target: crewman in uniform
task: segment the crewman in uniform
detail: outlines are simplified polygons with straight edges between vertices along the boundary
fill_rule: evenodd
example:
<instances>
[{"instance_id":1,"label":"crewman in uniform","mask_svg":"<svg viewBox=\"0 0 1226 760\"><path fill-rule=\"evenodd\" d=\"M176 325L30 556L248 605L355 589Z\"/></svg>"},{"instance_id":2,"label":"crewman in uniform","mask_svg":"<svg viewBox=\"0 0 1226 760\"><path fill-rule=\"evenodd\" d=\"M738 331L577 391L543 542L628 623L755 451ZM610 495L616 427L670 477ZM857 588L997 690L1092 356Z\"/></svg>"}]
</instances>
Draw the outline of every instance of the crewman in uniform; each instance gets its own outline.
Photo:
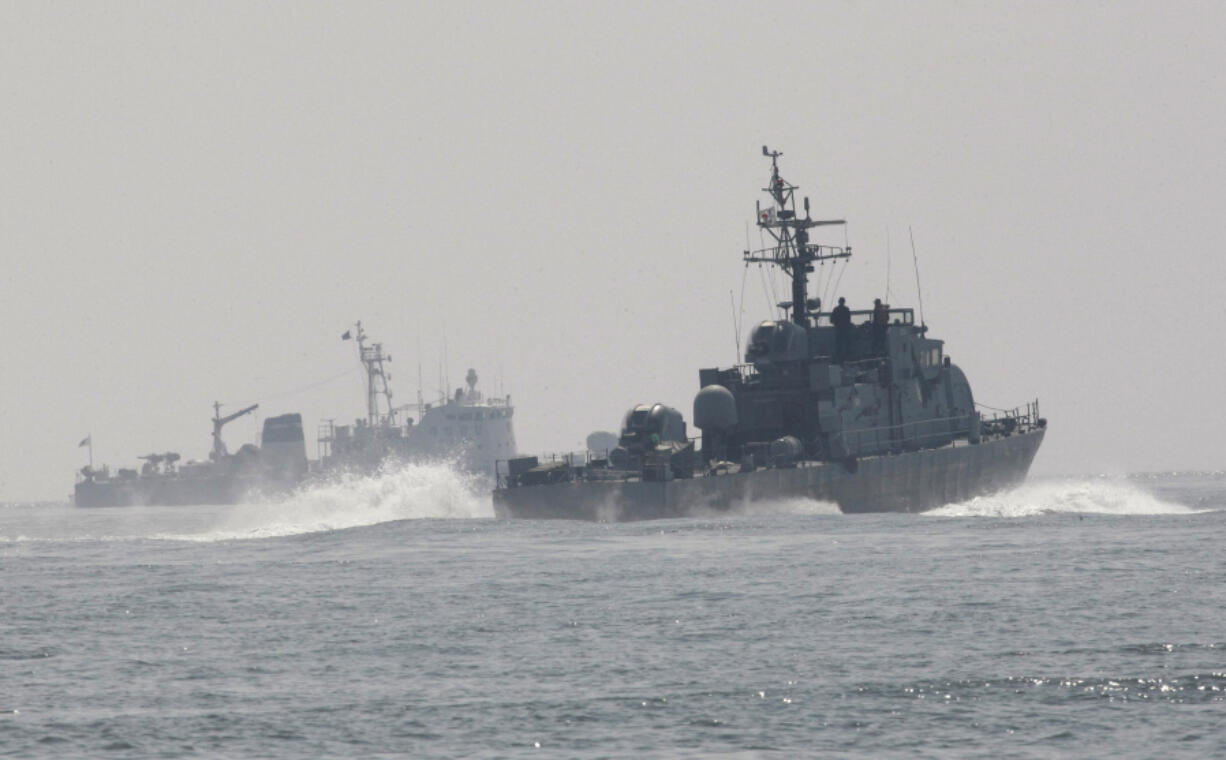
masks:
<instances>
[{"instance_id":1,"label":"crewman in uniform","mask_svg":"<svg viewBox=\"0 0 1226 760\"><path fill-rule=\"evenodd\" d=\"M872 318L873 342L873 352L879 354L884 354L886 347L886 333L889 322L889 306L885 304L879 298L874 300L874 306Z\"/></svg>"},{"instance_id":2,"label":"crewman in uniform","mask_svg":"<svg viewBox=\"0 0 1226 760\"><path fill-rule=\"evenodd\" d=\"M839 297L837 306L832 310L830 318L835 330L835 361L841 365L848 357L851 334L851 311L845 304L845 298Z\"/></svg>"}]
</instances>

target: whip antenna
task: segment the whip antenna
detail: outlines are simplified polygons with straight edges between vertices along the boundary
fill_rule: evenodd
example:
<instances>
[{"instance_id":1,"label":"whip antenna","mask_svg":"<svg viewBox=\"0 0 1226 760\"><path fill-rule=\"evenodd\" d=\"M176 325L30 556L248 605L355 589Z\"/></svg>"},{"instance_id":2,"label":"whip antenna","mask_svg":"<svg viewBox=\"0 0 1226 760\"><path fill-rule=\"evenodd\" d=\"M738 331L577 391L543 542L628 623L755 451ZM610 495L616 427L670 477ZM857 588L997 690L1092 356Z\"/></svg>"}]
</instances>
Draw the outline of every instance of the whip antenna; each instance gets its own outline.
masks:
<instances>
[{"instance_id":1,"label":"whip antenna","mask_svg":"<svg viewBox=\"0 0 1226 760\"><path fill-rule=\"evenodd\" d=\"M739 363L740 359L739 334L739 328L737 316L736 305L733 291L730 289L729 293L734 333L734 341L736 352L736 362Z\"/></svg>"},{"instance_id":2,"label":"whip antenna","mask_svg":"<svg viewBox=\"0 0 1226 760\"><path fill-rule=\"evenodd\" d=\"M890 302L891 262L891 252L889 228L887 227L885 231L886 236L887 258L885 297L886 303Z\"/></svg>"},{"instance_id":3,"label":"whip antenna","mask_svg":"<svg viewBox=\"0 0 1226 760\"><path fill-rule=\"evenodd\" d=\"M910 226L908 228L913 256L913 260L915 271L917 291L921 321L921 326L926 326L923 309L922 294L922 289L920 282L918 263L915 246L913 232Z\"/></svg>"},{"instance_id":4,"label":"whip antenna","mask_svg":"<svg viewBox=\"0 0 1226 760\"><path fill-rule=\"evenodd\" d=\"M743 269L742 281L739 302L736 313L734 318L736 335L735 337L737 348L737 363L741 361L741 356L739 345L739 336L741 333L743 325L744 309L745 290L749 267L746 262Z\"/></svg>"}]
</instances>

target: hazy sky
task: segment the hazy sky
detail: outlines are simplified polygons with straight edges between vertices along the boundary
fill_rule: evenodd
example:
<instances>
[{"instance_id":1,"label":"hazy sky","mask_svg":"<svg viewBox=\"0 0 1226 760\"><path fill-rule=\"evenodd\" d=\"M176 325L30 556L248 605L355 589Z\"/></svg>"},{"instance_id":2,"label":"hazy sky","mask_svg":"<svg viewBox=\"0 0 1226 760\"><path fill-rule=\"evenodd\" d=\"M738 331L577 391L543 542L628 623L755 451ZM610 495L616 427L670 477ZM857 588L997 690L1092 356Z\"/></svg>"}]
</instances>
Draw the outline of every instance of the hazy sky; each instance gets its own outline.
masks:
<instances>
[{"instance_id":1,"label":"hazy sky","mask_svg":"<svg viewBox=\"0 0 1226 760\"><path fill-rule=\"evenodd\" d=\"M968 375L978 401L1006 407L1039 397L1050 425L1035 474L1226 467L1221 391L1226 179L1226 11L1217 3L181 3L0 3L0 247L5 264L0 309L6 333L0 377L0 501L66 497L87 453L76 442L92 431L96 460L124 465L150 450L206 455L212 402L261 405L260 415L302 411L312 441L318 420L362 415L365 397L353 345L338 337L357 318L391 350L398 402L414 398L420 360L428 398L436 396L445 343L452 387L474 366L486 390L512 392L520 447L529 453L578 447L591 430L614 429L630 404L662 400L689 414L700 368L734 362L733 305L745 283L743 330L776 312L766 304L771 284L739 259L768 168L761 145L783 150L783 175L813 199L815 215L848 218L847 240L856 252L838 291L860 308L887 289L895 307L916 301L907 227L914 229L927 323ZM255 437L258 420L240 420L226 429L231 449Z\"/></svg>"}]
</instances>

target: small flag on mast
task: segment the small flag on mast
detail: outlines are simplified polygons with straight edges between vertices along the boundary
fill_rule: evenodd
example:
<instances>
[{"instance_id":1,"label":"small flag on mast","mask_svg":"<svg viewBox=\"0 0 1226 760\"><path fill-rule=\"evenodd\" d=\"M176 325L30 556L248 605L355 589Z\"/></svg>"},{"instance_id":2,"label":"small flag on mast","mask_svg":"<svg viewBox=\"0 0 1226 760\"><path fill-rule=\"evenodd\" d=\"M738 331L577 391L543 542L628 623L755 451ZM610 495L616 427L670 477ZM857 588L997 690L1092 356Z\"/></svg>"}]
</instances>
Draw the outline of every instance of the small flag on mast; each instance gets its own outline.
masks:
<instances>
[{"instance_id":1,"label":"small flag on mast","mask_svg":"<svg viewBox=\"0 0 1226 760\"><path fill-rule=\"evenodd\" d=\"M351 332L347 330L342 336L341 339L343 340L347 340L351 339Z\"/></svg>"},{"instance_id":2,"label":"small flag on mast","mask_svg":"<svg viewBox=\"0 0 1226 760\"><path fill-rule=\"evenodd\" d=\"M79 442L78 447L84 447L92 444L92 433L83 439Z\"/></svg>"}]
</instances>

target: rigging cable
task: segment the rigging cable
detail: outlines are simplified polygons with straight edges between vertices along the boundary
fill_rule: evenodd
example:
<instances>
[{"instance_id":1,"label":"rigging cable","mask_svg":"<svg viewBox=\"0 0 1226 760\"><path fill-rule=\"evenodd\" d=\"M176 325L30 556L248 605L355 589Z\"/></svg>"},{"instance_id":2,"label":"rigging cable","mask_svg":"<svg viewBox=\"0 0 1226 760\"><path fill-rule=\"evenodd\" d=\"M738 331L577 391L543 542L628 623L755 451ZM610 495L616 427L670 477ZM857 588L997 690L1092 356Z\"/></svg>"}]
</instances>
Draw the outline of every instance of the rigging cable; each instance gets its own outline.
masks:
<instances>
[{"instance_id":1,"label":"rigging cable","mask_svg":"<svg viewBox=\"0 0 1226 760\"><path fill-rule=\"evenodd\" d=\"M259 397L261 403L266 403L272 401L306 392L348 376L359 372L361 368L357 367L353 367L345 371L302 387L270 395L266 395Z\"/></svg>"},{"instance_id":2,"label":"rigging cable","mask_svg":"<svg viewBox=\"0 0 1226 760\"><path fill-rule=\"evenodd\" d=\"M738 344L737 355L738 364L741 360L741 355L739 347L739 337L743 327L744 305L745 290L749 266L747 262L744 267L741 288L739 308L737 314L737 320L736 324Z\"/></svg>"},{"instance_id":3,"label":"rigging cable","mask_svg":"<svg viewBox=\"0 0 1226 760\"><path fill-rule=\"evenodd\" d=\"M830 278L826 276L829 273L825 269L825 262L823 259L819 264L817 279L817 292L821 294L818 304L826 304L826 290L828 289ZM825 280L825 286L823 286L823 277ZM830 271L833 272L833 265Z\"/></svg>"},{"instance_id":4,"label":"rigging cable","mask_svg":"<svg viewBox=\"0 0 1226 760\"><path fill-rule=\"evenodd\" d=\"M744 265L740 295L739 309L737 315L738 356L738 362L740 361L739 338L740 332L743 324L745 292L750 262L745 260ZM746 247L745 252L746 256L751 255L750 235L748 223L747 221L745 226L746 242Z\"/></svg>"},{"instance_id":5,"label":"rigging cable","mask_svg":"<svg viewBox=\"0 0 1226 760\"><path fill-rule=\"evenodd\" d=\"M983 408L1000 413L1007 414L1011 414L1018 411L1017 408L1011 409L1005 409L999 408L976 401L975 400L974 406Z\"/></svg>"},{"instance_id":6,"label":"rigging cable","mask_svg":"<svg viewBox=\"0 0 1226 760\"><path fill-rule=\"evenodd\" d=\"M770 301L770 294L766 282L765 276L762 270L762 264L758 262L757 268L759 275L760 282L763 292L764 301L769 305Z\"/></svg>"},{"instance_id":7,"label":"rigging cable","mask_svg":"<svg viewBox=\"0 0 1226 760\"><path fill-rule=\"evenodd\" d=\"M828 299L831 287L834 281L834 271L838 263L837 259L831 264L831 268L827 274L825 285L821 289L822 294L821 301L823 304L827 304L828 312L830 308ZM825 262L822 262L823 268Z\"/></svg>"},{"instance_id":8,"label":"rigging cable","mask_svg":"<svg viewBox=\"0 0 1226 760\"><path fill-rule=\"evenodd\" d=\"M834 294L837 298L838 292L838 288L849 264L851 259L843 259L843 266L834 287Z\"/></svg>"},{"instance_id":9,"label":"rigging cable","mask_svg":"<svg viewBox=\"0 0 1226 760\"><path fill-rule=\"evenodd\" d=\"M773 278L768 276L763 270L763 265L759 261L758 268L766 301L767 313L773 314L774 303L777 299L773 298L774 292L774 285ZM765 253L765 244L763 234L761 228L759 229L760 241L760 249Z\"/></svg>"},{"instance_id":10,"label":"rigging cable","mask_svg":"<svg viewBox=\"0 0 1226 760\"><path fill-rule=\"evenodd\" d=\"M850 261L850 257L841 259L843 265L838 277L834 282L833 293L827 293L830 297L837 298L839 285ZM848 224L844 222L843 226L845 240L844 251L849 250ZM831 277L833 280L834 271L832 266ZM834 262L837 266L838 261ZM830 283L828 281L828 289Z\"/></svg>"}]
</instances>

